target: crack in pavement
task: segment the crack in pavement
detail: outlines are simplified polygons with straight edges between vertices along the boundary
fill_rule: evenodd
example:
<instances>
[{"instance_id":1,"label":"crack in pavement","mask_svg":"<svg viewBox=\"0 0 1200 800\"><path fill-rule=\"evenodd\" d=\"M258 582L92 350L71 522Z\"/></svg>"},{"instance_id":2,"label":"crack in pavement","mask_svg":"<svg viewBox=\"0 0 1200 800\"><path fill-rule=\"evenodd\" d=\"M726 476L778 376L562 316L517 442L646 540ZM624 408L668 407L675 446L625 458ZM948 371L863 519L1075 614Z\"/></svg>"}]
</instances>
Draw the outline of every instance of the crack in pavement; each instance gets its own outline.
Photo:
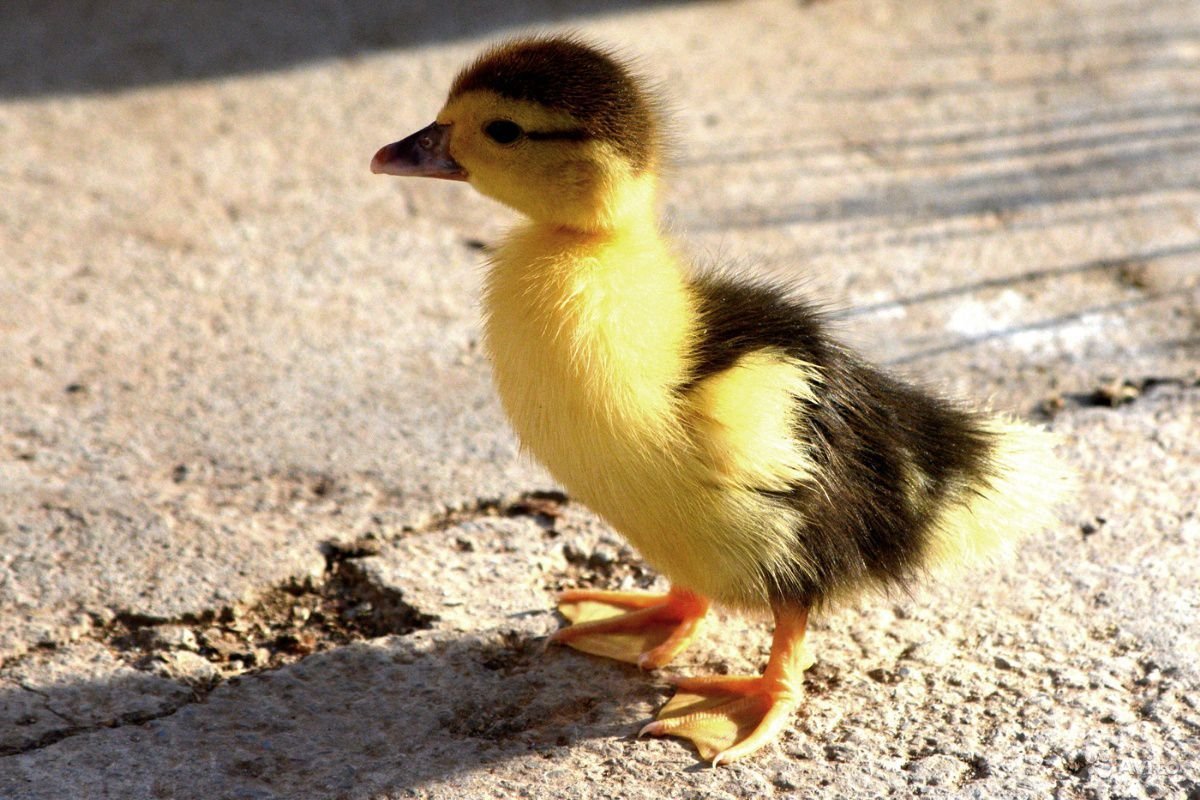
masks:
<instances>
[{"instance_id":1,"label":"crack in pavement","mask_svg":"<svg viewBox=\"0 0 1200 800\"><path fill-rule=\"evenodd\" d=\"M41 698L43 707L50 713L62 720L62 721L71 725L75 725L76 721L68 717L64 714L52 706L52 699L49 694L29 685L22 681L15 684L21 688Z\"/></svg>"},{"instance_id":2,"label":"crack in pavement","mask_svg":"<svg viewBox=\"0 0 1200 800\"><path fill-rule=\"evenodd\" d=\"M1035 413L1047 419L1052 419L1060 413L1070 409L1098 407L1112 409L1131 404L1164 387L1173 387L1188 390L1200 388L1200 376L1179 377L1175 376L1146 376L1137 379L1123 378L1102 378L1100 383L1090 391L1055 393L1043 399L1035 408Z\"/></svg>"},{"instance_id":3,"label":"crack in pavement","mask_svg":"<svg viewBox=\"0 0 1200 800\"><path fill-rule=\"evenodd\" d=\"M32 741L21 745L0 747L0 758L12 757L42 749L69 738L99 730L119 728L128 725L138 725L171 716L183 707L202 701L207 693L202 696L193 695L157 711L143 711L127 712L114 719L81 725L65 717L51 707L47 698L46 708L64 721L71 723L73 727L49 731ZM29 687L23 686L31 691L39 693Z\"/></svg>"},{"instance_id":4,"label":"crack in pavement","mask_svg":"<svg viewBox=\"0 0 1200 800\"><path fill-rule=\"evenodd\" d=\"M379 554L382 545L410 536L442 531L471 520L489 517L533 517L543 528L552 529L568 497L554 490L532 490L506 498L483 498L444 510L421 523L405 526L393 536L365 536L349 542L323 542L325 569L319 578L290 579L263 592L254 601L167 618L126 609L116 612L107 623L93 614L94 627L80 638L102 643L121 661L139 671L154 673L188 690L182 699L167 701L162 708L130 712L108 719L83 724L53 709L51 694L20 681L14 683L42 698L44 707L69 727L48 731L31 741L0 748L0 758L35 751L74 736L99 730L142 724L171 716L183 707L204 701L215 688L240 676L277 670L311 655L354 642L391 635L401 636L431 628L438 618L404 601L402 591L379 585L354 561ZM52 651L71 646L71 641L45 643L39 650ZM5 663L9 669L35 656L36 649Z\"/></svg>"}]
</instances>

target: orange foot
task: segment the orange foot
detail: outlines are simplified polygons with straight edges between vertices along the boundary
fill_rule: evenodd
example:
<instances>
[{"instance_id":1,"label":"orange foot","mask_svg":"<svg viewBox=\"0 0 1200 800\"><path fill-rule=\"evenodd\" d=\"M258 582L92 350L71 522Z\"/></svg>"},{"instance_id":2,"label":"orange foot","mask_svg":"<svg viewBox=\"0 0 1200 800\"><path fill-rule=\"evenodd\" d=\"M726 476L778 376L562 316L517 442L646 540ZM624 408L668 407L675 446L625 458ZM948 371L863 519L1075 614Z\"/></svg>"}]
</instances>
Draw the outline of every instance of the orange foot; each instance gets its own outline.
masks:
<instances>
[{"instance_id":1,"label":"orange foot","mask_svg":"<svg viewBox=\"0 0 1200 800\"><path fill-rule=\"evenodd\" d=\"M668 594L587 590L571 590L560 595L558 610L574 624L553 634L550 640L567 644L581 651L635 664L644 669L654 669L668 663L695 639L708 607L707 599L686 590L673 588Z\"/></svg>"},{"instance_id":2,"label":"orange foot","mask_svg":"<svg viewBox=\"0 0 1200 800\"><path fill-rule=\"evenodd\" d=\"M658 714L656 720L643 728L639 735L672 735L692 740L702 758L716 765L730 762L750 754L772 741L784 730L800 701L802 673L814 662L803 645L808 611L776 608L777 624L769 663L763 676L744 676L684 678L676 681L677 692Z\"/></svg>"}]
</instances>

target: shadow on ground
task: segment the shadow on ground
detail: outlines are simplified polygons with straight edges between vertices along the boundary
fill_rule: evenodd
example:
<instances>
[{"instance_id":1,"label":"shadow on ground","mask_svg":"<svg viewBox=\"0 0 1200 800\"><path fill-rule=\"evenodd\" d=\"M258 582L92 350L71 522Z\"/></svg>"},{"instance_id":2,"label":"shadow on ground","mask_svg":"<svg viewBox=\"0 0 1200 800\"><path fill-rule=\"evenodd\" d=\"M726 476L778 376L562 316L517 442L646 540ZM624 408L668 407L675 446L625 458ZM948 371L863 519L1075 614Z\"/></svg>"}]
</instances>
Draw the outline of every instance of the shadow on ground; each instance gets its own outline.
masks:
<instances>
[{"instance_id":1,"label":"shadow on ground","mask_svg":"<svg viewBox=\"0 0 1200 800\"><path fill-rule=\"evenodd\" d=\"M88 785L107 796L172 797L215 797L368 798L378 791L411 788L535 751L550 759L556 749L580 747L583 740L635 735L639 721L662 697L653 680L616 665L598 666L593 659L557 649L544 652L539 637L514 643L504 637L417 634L357 643L313 656L283 669L230 679L205 695L169 703L150 721L106 722L62 730L26 748L0 772L0 796L43 797L68 796L71 786ZM48 707L71 693L119 691L100 682L43 687ZM118 764L107 759L112 747L129 756ZM62 774L62 758L71 760L70 776ZM97 747L95 736L109 737L109 746ZM0 693L0 706L13 700Z\"/></svg>"},{"instance_id":2,"label":"shadow on ground","mask_svg":"<svg viewBox=\"0 0 1200 800\"><path fill-rule=\"evenodd\" d=\"M477 3L470 0L358 0L245 3L238 0L219 0L203 3L164 3L153 0L118 0L82 3L69 0L18 0L0 4L0 97L36 96L45 94L108 91L160 83L274 69L308 61L477 35L495 30L568 23L584 15L616 13L653 4L633 0L531 0L513 3Z\"/></svg>"},{"instance_id":3,"label":"shadow on ground","mask_svg":"<svg viewBox=\"0 0 1200 800\"><path fill-rule=\"evenodd\" d=\"M693 212L685 216L689 230L756 228L886 218L903 220L952 219L983 215L1004 223L1015 213L1106 199L1149 198L1192 189L1200 178L1200 106L1177 106L1156 102L1103 110L1074 109L1006 124L989 124L948 130L920 129L895 139L761 148L753 144L731 157L749 168L786 165L772 170L766 181L799 183L828 171L814 163L838 150L861 151L880 167L878 175L857 190L823 201L785 203ZM682 162L684 168L711 163L722 145Z\"/></svg>"}]
</instances>

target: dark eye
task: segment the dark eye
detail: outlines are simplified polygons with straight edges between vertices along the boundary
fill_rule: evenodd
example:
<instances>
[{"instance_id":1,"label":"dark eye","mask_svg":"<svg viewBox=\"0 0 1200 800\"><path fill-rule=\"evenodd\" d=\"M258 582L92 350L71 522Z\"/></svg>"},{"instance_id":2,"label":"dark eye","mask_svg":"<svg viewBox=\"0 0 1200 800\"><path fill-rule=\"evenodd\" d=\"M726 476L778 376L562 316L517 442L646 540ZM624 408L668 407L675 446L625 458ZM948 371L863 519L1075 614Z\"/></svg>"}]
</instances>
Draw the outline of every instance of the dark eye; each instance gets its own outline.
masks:
<instances>
[{"instance_id":1,"label":"dark eye","mask_svg":"<svg viewBox=\"0 0 1200 800\"><path fill-rule=\"evenodd\" d=\"M509 144L515 141L522 136L523 132L520 126L509 120L500 119L489 122L484 128L485 134L494 141L500 144Z\"/></svg>"}]
</instances>

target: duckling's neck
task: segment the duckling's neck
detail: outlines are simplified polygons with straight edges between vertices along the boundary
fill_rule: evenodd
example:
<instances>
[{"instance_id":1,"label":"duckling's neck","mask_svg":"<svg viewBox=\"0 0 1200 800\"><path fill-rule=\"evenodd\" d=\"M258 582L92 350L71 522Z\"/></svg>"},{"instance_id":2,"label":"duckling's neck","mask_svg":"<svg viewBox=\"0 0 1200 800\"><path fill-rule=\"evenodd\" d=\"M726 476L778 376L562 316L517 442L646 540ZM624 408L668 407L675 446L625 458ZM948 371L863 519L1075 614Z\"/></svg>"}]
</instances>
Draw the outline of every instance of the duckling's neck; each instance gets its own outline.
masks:
<instances>
[{"instance_id":1,"label":"duckling's neck","mask_svg":"<svg viewBox=\"0 0 1200 800\"><path fill-rule=\"evenodd\" d=\"M684 380L695 319L685 274L668 241L661 237L653 211L653 185L648 182L641 186L629 185L610 215L611 226L588 230L544 222L530 222L512 231L494 255L484 293L485 334L500 395L524 442L538 453L540 434L557 414L564 421L602 417L614 425L669 414L674 389Z\"/></svg>"},{"instance_id":2,"label":"duckling's neck","mask_svg":"<svg viewBox=\"0 0 1200 800\"><path fill-rule=\"evenodd\" d=\"M598 211L591 227L585 228L594 232L644 236L658 239L657 179L653 170L648 170L637 176L628 176L623 174L606 186L598 203Z\"/></svg>"},{"instance_id":3,"label":"duckling's neck","mask_svg":"<svg viewBox=\"0 0 1200 800\"><path fill-rule=\"evenodd\" d=\"M540 195L535 202L528 203L524 209L534 223L561 229L563 234L573 233L600 236L628 235L638 232L647 236L654 235L657 228L657 181L653 171L647 170L639 174L631 174L626 165L616 164L607 169L595 171L583 184L572 191L552 192Z\"/></svg>"}]
</instances>

